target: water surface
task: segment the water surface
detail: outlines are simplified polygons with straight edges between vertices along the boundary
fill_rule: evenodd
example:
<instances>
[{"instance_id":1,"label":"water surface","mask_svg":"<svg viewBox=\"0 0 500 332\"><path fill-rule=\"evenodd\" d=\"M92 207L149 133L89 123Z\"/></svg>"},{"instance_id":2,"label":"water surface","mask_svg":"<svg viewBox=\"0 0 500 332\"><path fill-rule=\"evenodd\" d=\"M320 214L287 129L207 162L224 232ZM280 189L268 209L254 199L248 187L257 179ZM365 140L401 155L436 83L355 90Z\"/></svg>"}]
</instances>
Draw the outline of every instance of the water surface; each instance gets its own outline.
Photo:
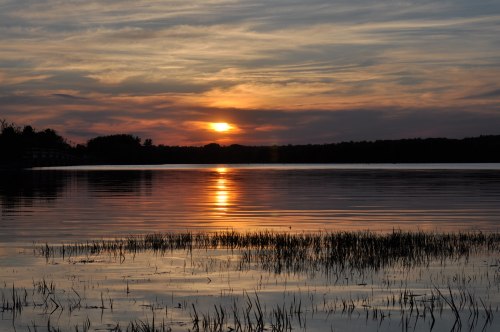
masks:
<instances>
[{"instance_id":1,"label":"water surface","mask_svg":"<svg viewBox=\"0 0 500 332\"><path fill-rule=\"evenodd\" d=\"M231 165L86 166L28 170L0 174L0 331L42 331L51 326L62 331L100 331L125 329L134 323L163 324L173 331L197 331L194 318L199 315L201 332L203 319L212 321L225 312L222 331L235 330L237 318L247 327L249 316L255 325L261 304L266 328L270 332L282 316L295 331L409 331L450 331L459 324L467 331L499 331L500 255L496 246L455 257L444 251L420 264L408 265L403 260L378 268L357 268L342 261L327 267L304 258L287 264L266 261L275 251L258 256L258 249L216 247L209 249L176 249L160 253L152 251L67 253L68 244L94 239L120 237L138 233L231 230L243 232L265 230L289 233L366 230L381 232L400 230L449 232L464 231L498 232L500 223L500 164L377 164L373 165ZM47 242L64 249L61 254L38 254ZM13 309L15 299L19 299L20 309ZM450 303L453 299L459 305L456 311ZM312 258L319 252L311 247ZM306 268L295 270L297 264Z\"/></svg>"},{"instance_id":2,"label":"water surface","mask_svg":"<svg viewBox=\"0 0 500 332\"><path fill-rule=\"evenodd\" d=\"M4 174L0 178L0 242L58 241L72 238L83 239L118 236L135 233L175 231L197 231L234 229L240 231L270 229L282 231L355 230L388 231L395 229L454 231L465 230L498 231L500 223L500 164L439 164L375 165L240 165L215 167L211 165L107 166L86 166L31 170Z\"/></svg>"}]
</instances>

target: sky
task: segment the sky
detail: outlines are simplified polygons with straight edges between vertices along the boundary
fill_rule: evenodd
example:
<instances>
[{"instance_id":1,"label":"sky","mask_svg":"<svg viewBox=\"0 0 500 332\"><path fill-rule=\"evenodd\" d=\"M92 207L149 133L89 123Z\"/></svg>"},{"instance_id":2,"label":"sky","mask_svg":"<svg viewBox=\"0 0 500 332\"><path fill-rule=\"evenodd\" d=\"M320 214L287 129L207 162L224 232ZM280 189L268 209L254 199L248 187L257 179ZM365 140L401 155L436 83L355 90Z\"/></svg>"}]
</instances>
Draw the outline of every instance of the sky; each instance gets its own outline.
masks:
<instances>
[{"instance_id":1,"label":"sky","mask_svg":"<svg viewBox=\"0 0 500 332\"><path fill-rule=\"evenodd\" d=\"M444 137L457 138L500 133L500 1L476 0L391 1L353 0L207 0L142 1L120 0L95 1L87 0L0 0L0 117L21 126L31 124L37 129L53 128L73 143L84 143L94 136L127 133L153 139L154 144L177 145L203 145L208 143L261 145L323 143L346 141L424 137ZM230 129L222 132L215 131L213 123L228 123Z\"/></svg>"}]
</instances>

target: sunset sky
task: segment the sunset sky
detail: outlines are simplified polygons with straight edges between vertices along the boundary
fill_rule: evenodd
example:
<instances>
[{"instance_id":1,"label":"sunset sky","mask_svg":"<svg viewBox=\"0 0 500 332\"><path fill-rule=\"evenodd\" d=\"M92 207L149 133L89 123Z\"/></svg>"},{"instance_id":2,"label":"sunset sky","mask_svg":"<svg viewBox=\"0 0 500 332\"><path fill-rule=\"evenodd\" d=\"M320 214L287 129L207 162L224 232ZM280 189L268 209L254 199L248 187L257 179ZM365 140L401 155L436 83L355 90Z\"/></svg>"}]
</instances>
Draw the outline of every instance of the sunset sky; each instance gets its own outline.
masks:
<instances>
[{"instance_id":1,"label":"sunset sky","mask_svg":"<svg viewBox=\"0 0 500 332\"><path fill-rule=\"evenodd\" d=\"M423 137L461 137L500 133L500 0L392 1L262 0L160 1L0 0L0 118L21 125L32 124L36 129L53 128L73 142L80 143L98 135L128 133L152 139L155 144L178 145L201 145L213 142L224 144L271 144L324 143L353 140Z\"/></svg>"}]
</instances>

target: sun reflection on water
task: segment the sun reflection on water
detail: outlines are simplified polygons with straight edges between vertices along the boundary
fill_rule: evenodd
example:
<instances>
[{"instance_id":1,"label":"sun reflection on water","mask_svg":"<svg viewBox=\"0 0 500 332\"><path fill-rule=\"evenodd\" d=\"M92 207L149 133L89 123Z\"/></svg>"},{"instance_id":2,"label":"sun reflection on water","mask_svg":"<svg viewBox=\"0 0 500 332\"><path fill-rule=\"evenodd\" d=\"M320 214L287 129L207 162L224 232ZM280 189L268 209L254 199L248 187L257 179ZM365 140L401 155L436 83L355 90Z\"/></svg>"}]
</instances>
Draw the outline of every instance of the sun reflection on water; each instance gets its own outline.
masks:
<instances>
[{"instance_id":1,"label":"sun reflection on water","mask_svg":"<svg viewBox=\"0 0 500 332\"><path fill-rule=\"evenodd\" d=\"M218 212L222 213L222 215L227 212L231 202L233 193L232 192L229 181L227 177L228 169L224 167L217 167L216 172L218 177L216 180L213 193L215 209Z\"/></svg>"}]
</instances>

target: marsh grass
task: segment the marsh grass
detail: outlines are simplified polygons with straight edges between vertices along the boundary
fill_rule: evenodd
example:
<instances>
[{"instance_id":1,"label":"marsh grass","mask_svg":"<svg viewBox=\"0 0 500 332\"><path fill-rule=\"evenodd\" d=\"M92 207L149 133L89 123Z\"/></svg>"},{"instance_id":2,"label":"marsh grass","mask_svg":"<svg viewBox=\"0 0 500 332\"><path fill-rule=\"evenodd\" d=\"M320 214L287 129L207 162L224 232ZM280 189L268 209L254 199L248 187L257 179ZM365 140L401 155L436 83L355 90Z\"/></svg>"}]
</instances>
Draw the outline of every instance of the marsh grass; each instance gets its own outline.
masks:
<instances>
[{"instance_id":1,"label":"marsh grass","mask_svg":"<svg viewBox=\"0 0 500 332\"><path fill-rule=\"evenodd\" d=\"M210 233L157 233L111 240L91 241L54 246L45 245L35 246L35 251L48 259L52 257L67 257L89 255L111 254L123 261L128 255L146 251L162 254L176 250L205 250L224 249L233 251L237 250L241 255L240 264L242 268L247 264L258 263L261 268L279 273L284 272L299 272L323 270L328 273L339 269L374 270L397 265L409 268L416 266L428 264L432 261L440 260L468 258L471 254L483 252L500 253L500 233L483 233L479 232L459 233L437 233L393 231L387 234L380 234L369 232L304 233L300 234L267 232L241 233L230 231Z\"/></svg>"},{"instance_id":2,"label":"marsh grass","mask_svg":"<svg viewBox=\"0 0 500 332\"><path fill-rule=\"evenodd\" d=\"M171 276L162 264L163 271L147 262L177 259L178 276L186 277L196 273L201 274L197 280L203 280L217 291L201 297L183 295L174 301L174 290L168 306L165 299L136 303L136 283L132 277L122 279L123 289L108 294L98 282L85 283L83 288L75 284L68 289L61 289L59 281L33 280L32 290L13 286L2 289L2 312L12 313L13 320L28 306L39 310L48 319L46 327L32 325L29 330L63 331L51 324L51 319L62 312L76 315L101 313L113 318L113 305L135 304L141 310L131 309L130 321L120 321L105 328L110 331L153 332L162 331L277 331L308 331L335 330L335 324L344 321L360 323L382 330L390 326L393 331L432 331L444 328L453 331L486 331L499 312L498 296L494 295L500 288L500 272L498 268L500 249L500 235L496 233L435 233L395 231L387 234L364 232L279 233L269 232L240 233L231 231L210 233L159 233L105 240L34 246L36 257L45 257L49 266L61 266L61 260L69 266L105 269L109 262L117 267L145 263L151 270L151 275L141 274L164 284ZM232 289L231 284L243 275L254 282L252 288L239 288L243 294L230 290L226 295L221 289ZM85 331L98 328L88 318L68 330ZM420 284L408 283L409 274L418 279L429 278ZM482 268L477 272L468 265L470 259ZM178 318L183 322L173 321L170 313L175 311ZM310 327L319 320L329 324ZM478 257L490 257L489 261L478 261ZM426 277L419 277L415 271L423 271ZM148 310L150 319L144 318L144 310ZM483 288L480 294L476 293L477 287ZM220 283L227 275L227 284Z\"/></svg>"}]
</instances>

